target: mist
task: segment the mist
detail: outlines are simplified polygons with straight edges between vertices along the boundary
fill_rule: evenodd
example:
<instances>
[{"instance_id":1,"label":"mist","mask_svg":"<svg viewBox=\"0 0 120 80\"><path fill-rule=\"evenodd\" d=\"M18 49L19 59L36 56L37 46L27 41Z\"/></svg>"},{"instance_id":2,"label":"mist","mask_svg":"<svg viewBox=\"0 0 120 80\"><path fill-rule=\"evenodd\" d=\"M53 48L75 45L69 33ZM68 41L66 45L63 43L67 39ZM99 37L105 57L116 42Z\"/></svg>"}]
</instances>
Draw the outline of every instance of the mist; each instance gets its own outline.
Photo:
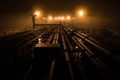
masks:
<instances>
[{"instance_id":1,"label":"mist","mask_svg":"<svg viewBox=\"0 0 120 80\"><path fill-rule=\"evenodd\" d=\"M8 33L21 32L23 31L32 29L32 17L30 15L24 14L17 14L15 15L2 15L0 18L0 32L1 34L5 32Z\"/></svg>"},{"instance_id":2,"label":"mist","mask_svg":"<svg viewBox=\"0 0 120 80\"><path fill-rule=\"evenodd\" d=\"M0 18L0 34L4 34L4 32L7 34L16 32L20 32L32 29L32 17L30 13L25 13L27 14L13 14L1 15ZM96 27L103 28L118 28L120 27L120 23L119 25L120 21L119 18L101 17L103 16L86 16L86 18L81 18L78 20L73 20L72 23L74 25L77 27L83 26L81 27L86 28L98 28Z\"/></svg>"}]
</instances>

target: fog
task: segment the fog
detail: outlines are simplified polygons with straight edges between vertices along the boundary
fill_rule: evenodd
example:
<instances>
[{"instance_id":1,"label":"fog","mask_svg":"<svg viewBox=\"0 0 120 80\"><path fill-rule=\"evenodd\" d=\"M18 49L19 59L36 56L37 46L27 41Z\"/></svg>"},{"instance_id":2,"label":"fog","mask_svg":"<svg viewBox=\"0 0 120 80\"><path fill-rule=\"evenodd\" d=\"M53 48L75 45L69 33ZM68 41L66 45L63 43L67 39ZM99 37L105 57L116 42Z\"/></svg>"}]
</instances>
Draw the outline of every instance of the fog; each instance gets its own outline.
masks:
<instances>
[{"instance_id":1,"label":"fog","mask_svg":"<svg viewBox=\"0 0 120 80\"><path fill-rule=\"evenodd\" d=\"M10 33L19 32L32 29L32 16L28 14L18 14L14 15L1 15L0 18L0 34L4 34L4 32L9 34ZM70 24L75 26L77 27L81 26L85 28L95 28L99 27L108 28L119 28L120 26L119 22L120 20L116 18L108 18L97 16L87 16L86 18L82 18L74 20L71 21ZM41 23L40 21L39 23Z\"/></svg>"},{"instance_id":2,"label":"fog","mask_svg":"<svg viewBox=\"0 0 120 80\"><path fill-rule=\"evenodd\" d=\"M19 15L14 15L10 16L6 15L8 16L5 15L1 17L0 20L0 29L3 30L9 30L10 29L11 30L13 29L20 30L18 29L22 30L20 29L30 28L32 24L32 21L31 16Z\"/></svg>"},{"instance_id":3,"label":"fog","mask_svg":"<svg viewBox=\"0 0 120 80\"><path fill-rule=\"evenodd\" d=\"M85 28L110 28L115 29L118 28L116 29L120 28L120 23L119 25L120 21L120 20L116 18L112 18L108 17L110 18L106 17L94 16L89 16L84 18L80 18L77 20L73 21L73 24L77 26L81 26Z\"/></svg>"}]
</instances>

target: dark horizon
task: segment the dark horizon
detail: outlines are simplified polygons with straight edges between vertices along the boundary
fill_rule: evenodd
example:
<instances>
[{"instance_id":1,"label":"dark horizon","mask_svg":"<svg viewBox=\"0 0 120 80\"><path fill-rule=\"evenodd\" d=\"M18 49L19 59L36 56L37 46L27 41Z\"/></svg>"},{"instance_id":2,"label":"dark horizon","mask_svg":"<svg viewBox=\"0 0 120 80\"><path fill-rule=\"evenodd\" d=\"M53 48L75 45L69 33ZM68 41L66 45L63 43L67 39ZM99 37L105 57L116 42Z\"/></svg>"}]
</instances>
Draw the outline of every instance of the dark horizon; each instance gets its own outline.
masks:
<instances>
[{"instance_id":1,"label":"dark horizon","mask_svg":"<svg viewBox=\"0 0 120 80\"><path fill-rule=\"evenodd\" d=\"M114 25L113 28L117 26L118 28L120 25L120 11L119 0L95 0L97 1L91 0L92 1L88 0L51 0L53 1L47 0L7 0L9 1L4 0L0 0L0 28L4 30L9 29L7 28L13 29L15 26L16 30L17 28L23 28L28 27L28 28L32 26L32 19L31 17L33 12L36 7L42 11L43 15L43 17L46 16L51 15L56 16L69 15L74 16L76 14L76 10L81 9L86 9L87 12L86 23L84 23L82 24L89 25L94 25L92 24L99 25ZM13 27L13 28L11 27L12 25ZM80 23L82 23L81 21ZM19 24L19 27L18 26Z\"/></svg>"},{"instance_id":2,"label":"dark horizon","mask_svg":"<svg viewBox=\"0 0 120 80\"><path fill-rule=\"evenodd\" d=\"M14 14L31 13L36 6L41 10L42 10L44 14L54 13L52 14L65 13L63 12L68 13L75 14L75 11L79 8L84 8L88 11L88 15L91 16L103 16L112 17L110 16L114 17L118 17L120 13L119 0L106 0L102 1L104 0L99 1L99 0L94 1L92 0L93 1L85 0L68 0L70 1L64 0L51 0L53 1L47 0L20 0L8 0L10 1L1 0L0 3L0 13L1 15L6 14L6 15L13 14Z\"/></svg>"}]
</instances>

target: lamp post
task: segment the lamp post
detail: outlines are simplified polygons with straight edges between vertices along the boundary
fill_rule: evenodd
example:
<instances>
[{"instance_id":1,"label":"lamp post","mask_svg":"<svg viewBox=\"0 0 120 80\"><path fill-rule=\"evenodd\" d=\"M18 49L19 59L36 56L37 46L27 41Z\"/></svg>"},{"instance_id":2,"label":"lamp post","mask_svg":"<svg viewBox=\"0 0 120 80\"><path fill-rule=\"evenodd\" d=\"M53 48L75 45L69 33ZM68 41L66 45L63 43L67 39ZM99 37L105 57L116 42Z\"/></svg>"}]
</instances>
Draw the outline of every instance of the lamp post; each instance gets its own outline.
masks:
<instances>
[{"instance_id":1,"label":"lamp post","mask_svg":"<svg viewBox=\"0 0 120 80\"><path fill-rule=\"evenodd\" d=\"M40 12L39 11L35 11L33 15L32 16L32 17L33 29L35 29L35 22L36 16L37 18L40 14Z\"/></svg>"},{"instance_id":2,"label":"lamp post","mask_svg":"<svg viewBox=\"0 0 120 80\"><path fill-rule=\"evenodd\" d=\"M32 20L33 26L32 24L34 30L35 28L35 15L32 15Z\"/></svg>"}]
</instances>

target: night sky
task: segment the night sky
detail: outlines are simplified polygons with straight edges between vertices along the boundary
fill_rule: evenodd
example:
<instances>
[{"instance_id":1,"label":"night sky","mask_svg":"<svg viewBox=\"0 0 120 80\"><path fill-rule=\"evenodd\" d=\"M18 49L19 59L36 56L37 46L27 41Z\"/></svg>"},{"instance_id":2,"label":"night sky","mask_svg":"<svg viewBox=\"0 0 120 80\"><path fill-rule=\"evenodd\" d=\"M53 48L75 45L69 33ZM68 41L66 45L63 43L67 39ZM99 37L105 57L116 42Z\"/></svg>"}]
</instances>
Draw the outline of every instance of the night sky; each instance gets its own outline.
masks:
<instances>
[{"instance_id":1,"label":"night sky","mask_svg":"<svg viewBox=\"0 0 120 80\"><path fill-rule=\"evenodd\" d=\"M120 12L120 7L119 5L120 1L118 0L0 0L0 14L14 14L21 13L32 12L33 8L38 5L39 9L44 10L42 11L46 14L52 12L55 14L59 13L59 12L63 13L65 12L74 14L76 9L80 8L84 8L88 11L90 16L98 15L103 16L119 16Z\"/></svg>"},{"instance_id":2,"label":"night sky","mask_svg":"<svg viewBox=\"0 0 120 80\"><path fill-rule=\"evenodd\" d=\"M33 13L35 8L37 7L43 12L43 16L46 16L50 14L54 16L59 15L67 14L74 15L76 14L76 10L81 9L86 9L87 12L87 16L85 22L83 20L83 24L88 25L95 25L95 26L100 24L101 25L112 25L110 24L117 25L115 24L120 25L120 19L120 0L0 0L0 31L6 30L8 29L13 30L19 28L25 29L23 28L27 27L29 27L28 28L32 26L32 19L31 17ZM82 23L81 21L80 23ZM116 27L115 25L114 27Z\"/></svg>"}]
</instances>

